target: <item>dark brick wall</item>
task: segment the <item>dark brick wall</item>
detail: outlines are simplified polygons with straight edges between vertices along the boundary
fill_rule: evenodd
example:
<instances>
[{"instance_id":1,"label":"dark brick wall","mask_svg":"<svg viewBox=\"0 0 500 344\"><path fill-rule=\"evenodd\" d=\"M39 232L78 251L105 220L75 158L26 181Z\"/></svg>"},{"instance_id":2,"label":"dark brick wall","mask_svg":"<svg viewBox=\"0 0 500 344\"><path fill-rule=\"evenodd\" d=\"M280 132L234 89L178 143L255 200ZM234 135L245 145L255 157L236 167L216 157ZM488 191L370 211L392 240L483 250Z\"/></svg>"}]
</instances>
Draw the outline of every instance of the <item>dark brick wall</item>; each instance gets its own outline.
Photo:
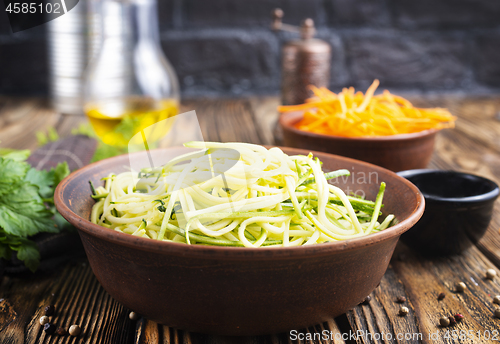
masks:
<instances>
[{"instance_id":1,"label":"dark brick wall","mask_svg":"<svg viewBox=\"0 0 500 344\"><path fill-rule=\"evenodd\" d=\"M228 0L158 0L162 46L167 56L177 71L184 95L213 95L278 94L280 85L280 46L294 36L287 33L273 33L268 29L271 9L281 7L285 13L285 23L297 24L305 17L313 18L318 28L318 36L331 44L333 48L331 86L337 90L344 86L366 87L375 78L380 78L383 87L426 92L438 91L495 92L500 91L500 1L494 0ZM48 74L46 51L46 31L42 26L13 35L10 31L5 13L0 12L0 94L47 94Z\"/></svg>"},{"instance_id":2,"label":"dark brick wall","mask_svg":"<svg viewBox=\"0 0 500 344\"><path fill-rule=\"evenodd\" d=\"M455 29L459 30L479 28L494 28L499 26L500 2L492 0L393 0L394 6L395 22L399 27L413 29Z\"/></svg>"},{"instance_id":3,"label":"dark brick wall","mask_svg":"<svg viewBox=\"0 0 500 344\"><path fill-rule=\"evenodd\" d=\"M163 48L168 58L175 68L181 84L185 90L191 93L212 95L230 93L235 95L249 92L268 91L279 87L278 77L279 63L276 57L279 53L279 41L274 35L264 30L240 29L227 30L217 29L208 29L201 31L184 31L172 30L161 35Z\"/></svg>"},{"instance_id":4,"label":"dark brick wall","mask_svg":"<svg viewBox=\"0 0 500 344\"><path fill-rule=\"evenodd\" d=\"M0 5L0 94L46 94L48 91L48 68L46 40L46 29L42 26L34 28L30 30L13 35L9 25L8 19L2 2Z\"/></svg>"},{"instance_id":5,"label":"dark brick wall","mask_svg":"<svg viewBox=\"0 0 500 344\"><path fill-rule=\"evenodd\" d=\"M432 33L419 33L407 32L403 36L400 32L358 32L344 36L346 53L349 58L349 69L351 80L366 84L371 83L374 78L379 78L383 86L405 88L413 87L426 88L446 88L451 89L465 87L464 82L468 83L470 78L468 72L469 64L468 46L466 38L461 34L443 33L439 36Z\"/></svg>"}]
</instances>

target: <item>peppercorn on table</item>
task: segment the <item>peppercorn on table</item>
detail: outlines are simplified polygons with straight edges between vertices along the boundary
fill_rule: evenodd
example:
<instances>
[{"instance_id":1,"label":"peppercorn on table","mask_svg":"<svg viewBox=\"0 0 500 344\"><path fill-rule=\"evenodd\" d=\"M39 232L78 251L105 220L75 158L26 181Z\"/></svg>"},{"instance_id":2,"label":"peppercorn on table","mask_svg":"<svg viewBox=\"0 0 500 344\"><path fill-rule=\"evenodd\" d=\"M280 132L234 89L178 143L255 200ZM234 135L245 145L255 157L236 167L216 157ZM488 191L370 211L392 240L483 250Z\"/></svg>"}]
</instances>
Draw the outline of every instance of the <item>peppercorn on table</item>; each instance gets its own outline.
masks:
<instances>
[{"instance_id":1,"label":"peppercorn on table","mask_svg":"<svg viewBox=\"0 0 500 344\"><path fill-rule=\"evenodd\" d=\"M446 258L429 259L419 255L400 243L380 284L366 301L341 316L310 328L267 336L234 338L192 333L157 324L134 314L110 297L100 286L84 256L70 260L51 273L4 274L0 283L0 343L254 343L492 343L500 340L500 311L495 312L500 296L500 278L497 274L500 263L500 201L496 201L493 219L487 233L480 242L460 255ZM446 107L458 118L455 129L444 130L438 136L430 168L449 169L481 175L500 183L500 96L478 97L462 97L451 95L431 97L408 97L416 106L435 107ZM279 144L279 131L275 130L279 100L273 97L238 99L196 99L183 101L181 111L196 110L205 140L214 141L238 141L261 144ZM43 99L0 97L0 147L35 150L37 146L36 132L55 128L60 138L70 135L72 129L87 121L84 117L63 116L54 112ZM46 307L52 305L56 308L49 318L51 323L70 332L57 334L59 329L50 334L42 329Z\"/></svg>"}]
</instances>

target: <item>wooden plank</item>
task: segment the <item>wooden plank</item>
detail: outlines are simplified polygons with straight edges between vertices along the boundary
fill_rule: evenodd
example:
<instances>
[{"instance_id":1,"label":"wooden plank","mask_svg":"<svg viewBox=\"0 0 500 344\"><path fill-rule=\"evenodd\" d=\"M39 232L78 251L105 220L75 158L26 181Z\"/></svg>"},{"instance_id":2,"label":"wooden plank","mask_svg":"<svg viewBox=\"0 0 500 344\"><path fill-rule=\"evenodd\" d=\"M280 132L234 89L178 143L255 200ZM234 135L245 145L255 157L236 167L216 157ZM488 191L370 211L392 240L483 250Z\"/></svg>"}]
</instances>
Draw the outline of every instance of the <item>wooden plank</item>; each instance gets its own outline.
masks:
<instances>
[{"instance_id":1,"label":"wooden plank","mask_svg":"<svg viewBox=\"0 0 500 344\"><path fill-rule=\"evenodd\" d=\"M237 338L212 336L183 332L142 319L137 322L130 321L127 310L111 298L100 286L88 266L77 265L66 268L50 276L35 276L29 280L5 277L0 284L1 305L8 315L0 316L0 336L5 343L65 342L95 343L229 343L338 343L330 340L291 340L289 334L269 336ZM373 300L367 305L357 306L347 315L353 330L368 329L370 334L383 333L437 333L441 337L435 341L424 338L408 341L377 341L400 343L413 342L436 343L457 342L443 339L444 330L436 326L439 311L461 311L467 318L457 329L484 331L498 327L497 319L492 318L491 294L499 293L497 280L491 282L480 279L485 269L493 266L492 262L500 267L500 242L498 231L500 224L500 207L497 201L494 219L487 234L478 246L484 254L473 248L463 255L452 259L427 260L409 251L401 244L397 250L408 255L407 261L394 260L379 287L372 294ZM496 180L500 174L500 163L494 133L498 127L496 114L500 104L498 99L461 99L454 97L441 97L433 99L416 98L416 104L448 107L464 121L458 121L456 129L444 131L438 137L431 167L448 168L480 174ZM249 100L187 100L183 106L185 110L197 109L205 139L219 141L242 141L264 144L271 143L272 132L271 127L278 115L273 111L278 101L272 98L253 98ZM76 124L86 121L83 117L62 117L49 111L45 104L37 100L23 101L0 96L0 147L36 148L35 132L42 128L55 127L61 136L67 135ZM47 303L55 303L60 309L53 320L66 327L74 323L82 324L83 333L77 341L69 337L45 336L37 321ZM337 322L328 322L299 332L310 336L328 329L341 333ZM396 315L399 307L393 300L399 295L406 295L410 314L403 318ZM470 289L463 295L452 293L454 283L464 277ZM448 292L445 302L435 303L436 289ZM378 342L357 340L361 343Z\"/></svg>"},{"instance_id":2,"label":"wooden plank","mask_svg":"<svg viewBox=\"0 0 500 344\"><path fill-rule=\"evenodd\" d=\"M342 336L342 332L340 331L338 326L334 319L330 319L330 320L324 323L298 331L294 331L286 334L287 339L289 343L298 344L314 344L344 344L345 342Z\"/></svg>"},{"instance_id":3,"label":"wooden plank","mask_svg":"<svg viewBox=\"0 0 500 344\"><path fill-rule=\"evenodd\" d=\"M455 111L460 116L458 123L463 122L465 118L470 123L481 123L481 128L469 129L465 126L459 125L456 129L443 131L438 138L436 145L436 153L432 162L434 166L443 169L451 169L479 175L491 179L500 185L500 160L498 140L500 139L500 122L497 115L500 108L500 101L496 101L492 104L480 99L479 103L468 100L463 102L467 103L463 112L461 107ZM500 239L499 235L500 225L500 198L495 204L492 220L485 235L478 245L479 249L498 266L500 266ZM484 114L485 119L478 117L477 113Z\"/></svg>"},{"instance_id":4,"label":"wooden plank","mask_svg":"<svg viewBox=\"0 0 500 344\"><path fill-rule=\"evenodd\" d=\"M452 131L457 133L457 138L464 136L468 138L473 144L477 148L481 149L483 147L494 152L500 152L500 98L496 96L480 97L441 96L441 97L418 98L414 99L415 105L426 107L441 107L448 108L453 115L457 116L456 126Z\"/></svg>"},{"instance_id":5,"label":"wooden plank","mask_svg":"<svg viewBox=\"0 0 500 344\"><path fill-rule=\"evenodd\" d=\"M245 99L215 99L211 100L186 100L181 111L188 110L195 110L197 114L205 141L230 142L245 142L259 144L263 144L265 139L259 131L249 102Z\"/></svg>"},{"instance_id":6,"label":"wooden plank","mask_svg":"<svg viewBox=\"0 0 500 344\"><path fill-rule=\"evenodd\" d=\"M275 144L280 145L275 139L278 130L277 125L278 125L277 121L279 114L277 111L277 106L281 104L278 97L251 97L249 100L255 120L257 129L261 134L263 140L262 144L271 145Z\"/></svg>"},{"instance_id":7,"label":"wooden plank","mask_svg":"<svg viewBox=\"0 0 500 344\"><path fill-rule=\"evenodd\" d=\"M402 343L420 343L420 339L423 335L420 330L412 304L409 300L409 296L404 285L400 281L392 268L389 268L381 281L380 286L371 293L371 301L365 304L360 304L346 314L353 328L353 338L359 343L383 343L387 342ZM402 306L406 307L411 311L405 316L400 316L399 311ZM404 297L408 300L401 304L396 302L398 297Z\"/></svg>"},{"instance_id":8,"label":"wooden plank","mask_svg":"<svg viewBox=\"0 0 500 344\"><path fill-rule=\"evenodd\" d=\"M443 100L443 106L447 104L453 113L459 117L456 129L449 131L444 131L439 138L436 149L441 153L432 160L435 166L441 168L449 168L480 175L492 179L500 185L500 97L480 97L460 99L448 98ZM477 246L496 266L500 266L500 200L496 201L493 217L487 232Z\"/></svg>"},{"instance_id":9,"label":"wooden plank","mask_svg":"<svg viewBox=\"0 0 500 344\"><path fill-rule=\"evenodd\" d=\"M46 102L41 99L14 99L5 103L2 109L2 114L0 117L0 147L6 147L18 149L34 149L38 146L36 135L39 131L45 132L49 127L54 127L59 120L61 116L48 107Z\"/></svg>"},{"instance_id":10,"label":"wooden plank","mask_svg":"<svg viewBox=\"0 0 500 344\"><path fill-rule=\"evenodd\" d=\"M60 120L56 123L55 128L60 137L65 137L70 135L72 131L72 130L77 128L81 125L83 124L87 124L88 122L87 118L84 116L71 116L67 115L65 116L61 116Z\"/></svg>"},{"instance_id":11,"label":"wooden plank","mask_svg":"<svg viewBox=\"0 0 500 344\"><path fill-rule=\"evenodd\" d=\"M381 300L390 293L397 284L395 282L387 283L387 279L392 275L391 269L385 274L380 286L388 285L389 289L374 297L377 303L370 302L370 313L365 306L358 306L352 312L348 312L348 318L353 328L371 333L413 334L421 334L422 338L405 339L402 343L408 342L423 343L457 342L446 338L436 325L439 318L436 314L445 311L429 303L421 304L432 288L449 283L438 279L448 277L451 271L466 271L468 266L484 269L494 266L487 257L500 266L500 241L498 233L500 222L500 206L497 200L494 216L487 233L478 246L484 254L475 248L471 249L475 255L464 255L460 259L442 260L449 266L447 271L443 268L433 276L423 275L418 278L403 278L406 274L415 273L415 263L409 263L407 270L394 270L402 280L406 291L410 296L410 316L405 318L413 328L402 328L396 332L386 325L391 323L390 315L397 319L396 313L390 311L390 303L382 303ZM446 98L436 99L419 99L416 104L427 107L434 106L449 107L454 114L459 116L458 123L467 123L465 125L457 124L457 128L442 131L437 138L435 151L430 168L449 169L478 174L499 182L500 161L495 144L491 143L494 132L500 138L500 133L496 115L496 106L484 100L480 101ZM453 306L458 311L466 312L471 317L477 316L471 309L479 309L487 314L481 321L465 327L479 332L491 331L497 325L492 317L491 297L488 304L483 296L493 291L480 288L474 291L482 298L473 300L469 308ZM478 115L478 109L485 107L490 110L485 119ZM362 343L377 343L382 341L361 338L356 341ZM488 126L489 134L482 136L481 127ZM475 128L469 129L466 125L472 122L477 123ZM428 335L436 333L437 338L429 339ZM424 294L418 292L425 282ZM473 342L479 338L474 339L464 339L464 342ZM462 111L461 105L465 103L467 111ZM418 303L411 303L414 299Z\"/></svg>"},{"instance_id":12,"label":"wooden plank","mask_svg":"<svg viewBox=\"0 0 500 344\"><path fill-rule=\"evenodd\" d=\"M461 134L459 131L447 130L441 133L436 143L436 152L432 161L432 166L442 169L451 169L468 173L476 174L491 179L500 185L500 156L496 152L494 147L489 147L478 145L476 140L467 134ZM500 199L498 199L495 204L492 220L485 235L478 244L479 249L498 266L500 266L500 239L499 235L500 225Z\"/></svg>"},{"instance_id":13,"label":"wooden plank","mask_svg":"<svg viewBox=\"0 0 500 344\"><path fill-rule=\"evenodd\" d=\"M437 137L435 151L430 167L441 169L450 169L480 175L490 179L500 185L500 98L496 96L486 97L465 97L448 96L422 99L422 98L415 99L414 103L420 106L431 106L446 107L458 118L456 128L442 131ZM479 248L496 266L500 266L500 200L496 201L492 220L486 234L478 244Z\"/></svg>"},{"instance_id":14,"label":"wooden plank","mask_svg":"<svg viewBox=\"0 0 500 344\"><path fill-rule=\"evenodd\" d=\"M138 321L137 328L135 335L136 339L135 343L140 344L144 343L153 344L157 344L161 343L161 339L160 328L157 323L148 320L144 318Z\"/></svg>"},{"instance_id":15,"label":"wooden plank","mask_svg":"<svg viewBox=\"0 0 500 344\"><path fill-rule=\"evenodd\" d=\"M71 325L76 324L81 326L82 332L78 339L78 343L127 343L133 334L134 324L128 317L129 311L109 296L103 289L93 274L85 260L77 264L70 264L62 270L45 276L39 273L29 279L23 278L3 277L0 289L5 300L10 303L17 314L16 318L8 324L0 324L0 328L4 327L1 333L2 343L74 343L75 339L69 336L46 335L38 319L43 315L44 307L50 304L55 305L56 311L51 320L56 326L68 329Z\"/></svg>"},{"instance_id":16,"label":"wooden plank","mask_svg":"<svg viewBox=\"0 0 500 344\"><path fill-rule=\"evenodd\" d=\"M481 99L483 98L471 100L469 99L461 101L458 107L457 113L460 117L456 124L456 130L472 139L477 143L489 148L498 153L500 153L500 120L498 116L500 109L500 99Z\"/></svg>"},{"instance_id":17,"label":"wooden plank","mask_svg":"<svg viewBox=\"0 0 500 344\"><path fill-rule=\"evenodd\" d=\"M17 149L29 149L34 150L39 147L36 135L37 132L46 133L51 128L55 128L61 138L70 135L73 128L77 128L80 124L88 122L84 116L64 116L56 112L51 108L46 100L35 98L14 98L0 97L0 147L5 147Z\"/></svg>"},{"instance_id":18,"label":"wooden plank","mask_svg":"<svg viewBox=\"0 0 500 344\"><path fill-rule=\"evenodd\" d=\"M399 250L405 252L406 259L402 260L393 260L392 266L406 287L424 336L424 343L452 343L457 341L445 338L448 330L468 331L472 330L474 334L462 339L460 343L476 343L481 342L479 334L483 335L498 330L500 320L493 317L495 306L492 302L492 296L500 293L500 285L497 279L492 281L485 279L485 270L494 267L477 248L473 247L462 254L450 258L430 259L421 256L401 246ZM438 325L439 317L445 315L449 316L460 313L465 317L463 321L452 327L443 328ZM455 290L458 282L464 282L467 286L467 290L461 294ZM437 295L443 291L446 296L442 301L437 301ZM435 334L434 338L428 340L431 334Z\"/></svg>"},{"instance_id":19,"label":"wooden plank","mask_svg":"<svg viewBox=\"0 0 500 344\"><path fill-rule=\"evenodd\" d=\"M497 280L491 281L485 279L485 270L496 267L474 246L461 255L450 258L431 259L421 256L400 244L397 249L395 258L404 253L405 259L393 259L390 266L379 287L372 294L372 299L368 305L360 305L347 314L355 332L361 330L361 335L356 337L357 343L458 343L457 339L453 340L451 330L466 333L459 343L469 343L488 342L487 340L481 341L479 336L497 333L499 340L498 328L500 320L493 317L493 312L496 306L492 303L492 297L500 293L500 284ZM439 325L439 317L444 316L451 316L458 313L463 314L465 318L463 322L451 327L443 328ZM408 300L403 304L411 310L405 318L398 315L399 304L395 302L396 295L404 295ZM468 287L464 293L457 293L455 284L463 281ZM443 291L446 296L444 300L438 302L437 297ZM382 335L387 339L382 341Z\"/></svg>"},{"instance_id":20,"label":"wooden plank","mask_svg":"<svg viewBox=\"0 0 500 344\"><path fill-rule=\"evenodd\" d=\"M4 304L8 307L7 310L16 315L8 319L5 319L5 323L0 324L2 337L4 343L21 344L25 342L30 343L35 342L39 336L39 333L35 319L39 318L42 314L43 307L47 302L47 297L45 292L51 283L50 278L42 278L38 276L31 278L31 283L27 283L23 280L19 281L15 278L5 277L1 280L0 288Z\"/></svg>"}]
</instances>

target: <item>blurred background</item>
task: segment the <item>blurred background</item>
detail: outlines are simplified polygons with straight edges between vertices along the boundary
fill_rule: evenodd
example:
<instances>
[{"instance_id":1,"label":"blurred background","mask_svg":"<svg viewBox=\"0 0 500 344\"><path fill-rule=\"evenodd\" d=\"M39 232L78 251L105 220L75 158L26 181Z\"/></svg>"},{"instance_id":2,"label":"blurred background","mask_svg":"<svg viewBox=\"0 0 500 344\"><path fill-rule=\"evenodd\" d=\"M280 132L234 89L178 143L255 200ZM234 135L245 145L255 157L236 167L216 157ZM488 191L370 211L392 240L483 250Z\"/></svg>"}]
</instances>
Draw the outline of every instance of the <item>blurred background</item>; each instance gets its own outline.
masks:
<instances>
[{"instance_id":1,"label":"blurred background","mask_svg":"<svg viewBox=\"0 0 500 344\"><path fill-rule=\"evenodd\" d=\"M158 13L161 44L167 57L176 71L183 97L204 96L278 95L280 90L280 51L282 44L298 36L291 33L270 31L271 12L276 6L284 10L284 22L297 25L306 17L312 18L318 30L317 36L332 45L330 88L336 92L346 85L365 88L377 77L381 82L381 87L411 92L463 92L479 94L497 92L500 88L500 1L482 0L258 0L247 1L226 0L158 0ZM0 11L0 95L48 95L50 74L49 47L49 28L47 24L13 34L5 12Z\"/></svg>"}]
</instances>

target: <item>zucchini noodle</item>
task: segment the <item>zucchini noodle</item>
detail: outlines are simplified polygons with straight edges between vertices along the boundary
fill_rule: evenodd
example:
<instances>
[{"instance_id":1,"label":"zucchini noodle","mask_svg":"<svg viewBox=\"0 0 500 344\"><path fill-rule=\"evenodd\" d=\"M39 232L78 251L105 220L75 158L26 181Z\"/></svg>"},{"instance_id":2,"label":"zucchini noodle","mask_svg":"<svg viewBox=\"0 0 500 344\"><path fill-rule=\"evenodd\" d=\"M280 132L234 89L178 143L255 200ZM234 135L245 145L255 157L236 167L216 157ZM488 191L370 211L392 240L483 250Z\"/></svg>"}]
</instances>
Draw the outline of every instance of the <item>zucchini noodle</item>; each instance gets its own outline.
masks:
<instances>
[{"instance_id":1,"label":"zucchini noodle","mask_svg":"<svg viewBox=\"0 0 500 344\"><path fill-rule=\"evenodd\" d=\"M104 186L94 187L91 181L92 196L96 201L91 213L91 222L127 234L158 240L191 244L244 247L279 246L283 247L315 244L355 238L383 230L390 226L395 216L389 215L379 222L385 183L381 183L376 200L372 201L346 195L340 188L328 183L328 179L349 175L348 169L324 173L320 161L311 154L307 156L288 156L278 148L267 149L258 145L239 143L188 142L184 146L201 150L176 157L160 168L145 168L138 173L133 171L107 175Z\"/></svg>"}]
</instances>

